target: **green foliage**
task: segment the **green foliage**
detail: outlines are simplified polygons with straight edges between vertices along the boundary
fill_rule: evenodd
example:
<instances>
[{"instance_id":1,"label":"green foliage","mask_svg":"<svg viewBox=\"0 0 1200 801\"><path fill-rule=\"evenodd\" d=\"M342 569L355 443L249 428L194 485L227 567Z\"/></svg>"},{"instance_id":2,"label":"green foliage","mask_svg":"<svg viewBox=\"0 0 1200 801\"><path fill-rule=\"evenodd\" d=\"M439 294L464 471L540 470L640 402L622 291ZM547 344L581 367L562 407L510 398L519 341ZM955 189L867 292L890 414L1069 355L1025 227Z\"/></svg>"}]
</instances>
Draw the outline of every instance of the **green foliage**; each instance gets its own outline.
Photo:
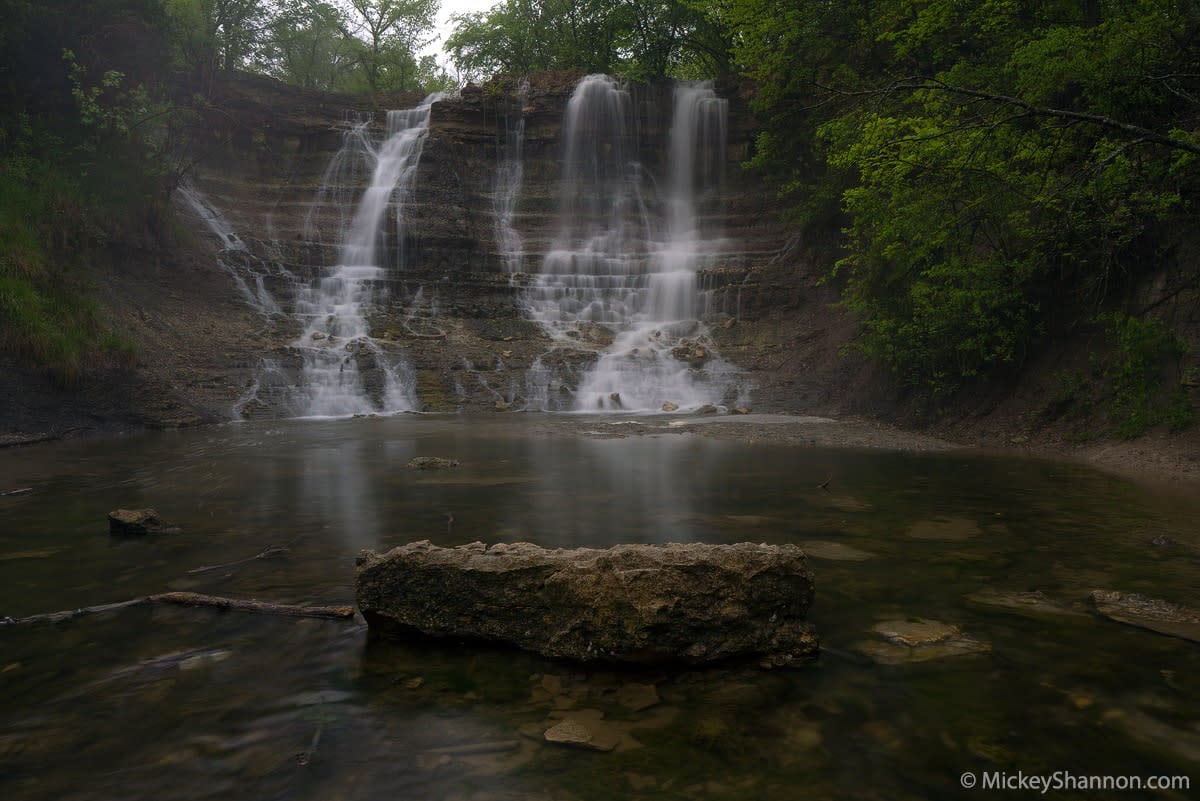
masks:
<instances>
[{"instance_id":1,"label":"green foliage","mask_svg":"<svg viewBox=\"0 0 1200 801\"><path fill-rule=\"evenodd\" d=\"M417 65L416 53L432 40L430 36L440 4L439 0L348 0L357 15L359 37L364 41L359 58L368 87L372 92L384 89L412 89Z\"/></svg>"},{"instance_id":2,"label":"green foliage","mask_svg":"<svg viewBox=\"0 0 1200 801\"><path fill-rule=\"evenodd\" d=\"M620 74L634 80L669 76L683 78L708 77L728 69L728 31L711 9L692 0L503 0L488 11L454 15L455 29L445 44L459 73L473 80L557 70Z\"/></svg>"},{"instance_id":3,"label":"green foliage","mask_svg":"<svg viewBox=\"0 0 1200 801\"><path fill-rule=\"evenodd\" d=\"M362 43L353 35L347 13L331 3L306 0L288 0L280 5L278 14L270 21L267 34L255 55L253 65L256 70L285 82L309 89L332 91L344 89L360 65L359 59Z\"/></svg>"},{"instance_id":4,"label":"green foliage","mask_svg":"<svg viewBox=\"0 0 1200 801\"><path fill-rule=\"evenodd\" d=\"M1180 362L1187 353L1187 347L1179 337L1154 318L1143 319L1119 313L1112 313L1100 317L1112 342L1112 349L1100 363L1101 372L1111 388L1110 419L1114 433L1125 438L1136 438L1149 428L1167 421L1173 431L1184 428L1191 424L1191 405L1180 379Z\"/></svg>"},{"instance_id":5,"label":"green foliage","mask_svg":"<svg viewBox=\"0 0 1200 801\"><path fill-rule=\"evenodd\" d=\"M833 4L777 3L772 0L723 0L719 16L734 32L733 55L743 72L759 82L753 105L765 124L749 165L772 177L811 240L833 225L843 229L842 254L831 274L865 325L857 349L884 362L916 399L936 405L970 383L1008 372L1036 348L1047 331L1063 332L1121 297L1166 256L1166 231L1186 225L1199 185L1196 158L1200 127L1200 7L1166 0L1140 0L1127 4L939 0Z\"/></svg>"},{"instance_id":6,"label":"green foliage","mask_svg":"<svg viewBox=\"0 0 1200 801\"><path fill-rule=\"evenodd\" d=\"M78 260L87 256L89 244L103 236L88 212L95 202L78 178L39 156L26 141L20 141L8 158L0 162L0 345L25 363L45 370L63 385L77 384L87 365L129 365L133 359L133 350L108 328L96 303L89 298Z\"/></svg>"}]
</instances>

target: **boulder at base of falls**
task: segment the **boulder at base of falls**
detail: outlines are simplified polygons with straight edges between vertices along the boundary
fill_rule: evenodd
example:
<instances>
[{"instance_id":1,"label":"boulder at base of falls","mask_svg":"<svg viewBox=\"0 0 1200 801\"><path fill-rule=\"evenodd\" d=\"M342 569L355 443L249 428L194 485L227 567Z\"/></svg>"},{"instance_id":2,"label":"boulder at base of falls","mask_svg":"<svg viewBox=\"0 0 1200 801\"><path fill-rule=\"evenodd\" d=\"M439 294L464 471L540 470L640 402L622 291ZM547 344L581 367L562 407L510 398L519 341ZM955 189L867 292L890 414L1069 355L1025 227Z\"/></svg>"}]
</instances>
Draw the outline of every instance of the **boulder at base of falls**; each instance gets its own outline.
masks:
<instances>
[{"instance_id":1,"label":"boulder at base of falls","mask_svg":"<svg viewBox=\"0 0 1200 801\"><path fill-rule=\"evenodd\" d=\"M356 589L358 606L373 631L396 638L413 634L488 641L516 646L548 657L587 662L655 663L676 661L695 665L737 658L756 658L766 666L786 666L815 658L820 644L805 616L813 598L813 577L802 549L794 545L708 544L618 545L608 549L548 550L529 543L485 545L479 542L448 549L424 541L400 546L382 555L364 550L357 560Z\"/></svg>"}]
</instances>

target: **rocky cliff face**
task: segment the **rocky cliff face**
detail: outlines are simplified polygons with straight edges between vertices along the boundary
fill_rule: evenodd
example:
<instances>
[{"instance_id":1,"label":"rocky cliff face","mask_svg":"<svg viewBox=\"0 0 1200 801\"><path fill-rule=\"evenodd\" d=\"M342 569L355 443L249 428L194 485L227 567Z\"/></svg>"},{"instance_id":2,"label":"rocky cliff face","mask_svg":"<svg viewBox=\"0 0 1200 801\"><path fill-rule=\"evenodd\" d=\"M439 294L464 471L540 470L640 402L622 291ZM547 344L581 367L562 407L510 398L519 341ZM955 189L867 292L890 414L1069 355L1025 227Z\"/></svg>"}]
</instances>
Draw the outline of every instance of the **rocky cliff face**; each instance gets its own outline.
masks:
<instances>
[{"instance_id":1,"label":"rocky cliff face","mask_svg":"<svg viewBox=\"0 0 1200 801\"><path fill-rule=\"evenodd\" d=\"M367 394L382 394L381 363L400 360L415 387L416 408L432 411L535 408L530 375L550 371L564 394L596 358L594 342L578 349L558 347L530 317L521 299L556 236L563 189L562 132L565 109L581 75L537 75L528 82L472 87L433 104L424 146L402 224L389 217L384 229L383 279L371 282L371 299L363 309L376 347L348 351ZM286 414L286 390L301 379L304 321L295 312L298 292L320 280L338 260L338 246L353 194L322 191L331 162L355 120L371 117L370 131L377 141L383 134L384 112L355 99L303 93L257 79L229 86L210 120L212 152L199 167L195 182L206 208L184 208L239 292L242 304L261 319L246 342L239 338L227 385L207 399L218 406L223 390L230 413L250 418ZM717 93L728 100L728 127L719 202L707 205L699 225L721 235L721 253L696 276L706 294L707 345L741 371L750 402L758 410L827 410L836 380L833 351L845 333L823 306L828 300L779 219L771 190L740 166L752 150L755 127L738 84L718 85ZM664 174L672 89L671 85L630 86L637 165L652 177ZM519 154L520 188L508 197L504 171ZM384 107L405 108L421 102L417 96L385 98ZM523 259L516 263L506 231L520 242ZM224 226L226 242L213 234Z\"/></svg>"}]
</instances>

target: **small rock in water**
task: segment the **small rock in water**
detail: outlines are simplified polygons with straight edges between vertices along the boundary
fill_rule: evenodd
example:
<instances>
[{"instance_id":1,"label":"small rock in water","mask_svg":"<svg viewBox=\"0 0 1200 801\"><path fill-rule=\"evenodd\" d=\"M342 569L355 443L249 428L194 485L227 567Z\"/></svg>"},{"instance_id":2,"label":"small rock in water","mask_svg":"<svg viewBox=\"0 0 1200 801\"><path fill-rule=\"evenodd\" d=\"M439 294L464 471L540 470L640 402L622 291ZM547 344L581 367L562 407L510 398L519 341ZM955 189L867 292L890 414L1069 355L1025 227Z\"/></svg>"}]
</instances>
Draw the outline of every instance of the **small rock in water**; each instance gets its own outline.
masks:
<instances>
[{"instance_id":1,"label":"small rock in water","mask_svg":"<svg viewBox=\"0 0 1200 801\"><path fill-rule=\"evenodd\" d=\"M612 751L618 743L618 737L601 724L592 721L590 727L577 720L571 719L566 719L544 732L544 739L548 742L566 746L605 752Z\"/></svg>"},{"instance_id":2,"label":"small rock in water","mask_svg":"<svg viewBox=\"0 0 1200 801\"><path fill-rule=\"evenodd\" d=\"M1160 599L1156 599L1138 594L1125 594L1114 591L1094 590L1088 599L1097 613L1111 620L1163 634L1200 643L1200 611L1176 605Z\"/></svg>"},{"instance_id":3,"label":"small rock in water","mask_svg":"<svg viewBox=\"0 0 1200 801\"><path fill-rule=\"evenodd\" d=\"M660 703L660 699L654 684L629 683L622 686L617 693L617 702L623 707L633 712L638 712L654 706Z\"/></svg>"},{"instance_id":4,"label":"small rock in water","mask_svg":"<svg viewBox=\"0 0 1200 801\"><path fill-rule=\"evenodd\" d=\"M859 643L855 647L860 653L881 664L901 664L990 651L990 645L965 635L955 626L945 623L917 618L919 619L885 621L873 627L873 631L881 636L886 642L872 641Z\"/></svg>"},{"instance_id":5,"label":"small rock in water","mask_svg":"<svg viewBox=\"0 0 1200 801\"><path fill-rule=\"evenodd\" d=\"M662 404L661 410L665 412L673 412L678 410L679 406L673 402L667 401Z\"/></svg>"},{"instance_id":6,"label":"small rock in water","mask_svg":"<svg viewBox=\"0 0 1200 801\"><path fill-rule=\"evenodd\" d=\"M622 408L621 396L618 392L614 392L609 395L610 401L618 408Z\"/></svg>"},{"instance_id":7,"label":"small rock in water","mask_svg":"<svg viewBox=\"0 0 1200 801\"><path fill-rule=\"evenodd\" d=\"M704 415L715 414L719 411L716 406L712 404L705 404L697 409L695 413L698 415Z\"/></svg>"},{"instance_id":8,"label":"small rock in water","mask_svg":"<svg viewBox=\"0 0 1200 801\"><path fill-rule=\"evenodd\" d=\"M157 513L153 508L137 509L138 510L118 509L108 514L110 534L120 536L132 535L137 536L149 534L165 533L179 531L178 527L167 524L159 518Z\"/></svg>"},{"instance_id":9,"label":"small rock in water","mask_svg":"<svg viewBox=\"0 0 1200 801\"><path fill-rule=\"evenodd\" d=\"M962 541L975 537L982 533L978 524L973 520L962 518L935 518L935 519L919 521L910 527L907 535L915 539L928 540Z\"/></svg>"},{"instance_id":10,"label":"small rock in water","mask_svg":"<svg viewBox=\"0 0 1200 801\"><path fill-rule=\"evenodd\" d=\"M426 470L427 469L441 469L454 468L460 466L460 461L439 457L415 457L408 462L406 466L410 469Z\"/></svg>"},{"instance_id":11,"label":"small rock in water","mask_svg":"<svg viewBox=\"0 0 1200 801\"><path fill-rule=\"evenodd\" d=\"M969 604L1033 617L1044 616L1085 616L1083 612L1049 598L1039 591L1023 592L1006 591L989 588L984 588L965 597Z\"/></svg>"},{"instance_id":12,"label":"small rock in water","mask_svg":"<svg viewBox=\"0 0 1200 801\"><path fill-rule=\"evenodd\" d=\"M873 558L874 554L853 547L842 543L827 541L807 541L800 544L805 553L814 558L835 561L863 561Z\"/></svg>"}]
</instances>

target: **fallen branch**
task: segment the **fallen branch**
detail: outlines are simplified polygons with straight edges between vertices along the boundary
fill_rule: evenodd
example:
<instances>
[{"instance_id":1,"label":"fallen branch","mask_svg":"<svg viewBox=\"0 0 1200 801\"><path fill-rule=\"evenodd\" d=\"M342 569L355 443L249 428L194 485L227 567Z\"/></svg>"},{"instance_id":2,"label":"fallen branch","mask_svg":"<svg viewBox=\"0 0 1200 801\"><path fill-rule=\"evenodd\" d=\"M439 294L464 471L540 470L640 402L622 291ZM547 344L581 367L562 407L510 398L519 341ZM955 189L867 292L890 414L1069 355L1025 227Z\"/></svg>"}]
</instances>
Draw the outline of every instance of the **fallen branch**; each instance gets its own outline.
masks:
<instances>
[{"instance_id":1,"label":"fallen branch","mask_svg":"<svg viewBox=\"0 0 1200 801\"><path fill-rule=\"evenodd\" d=\"M129 607L157 603L196 607L205 607L226 610L295 617L331 619L348 619L354 616L353 606L303 606L254 600L236 599L189 592L167 592L119 602L18 618L0 617L0 625L13 625L43 622L61 622L86 615L120 610Z\"/></svg>"},{"instance_id":2,"label":"fallen branch","mask_svg":"<svg viewBox=\"0 0 1200 801\"><path fill-rule=\"evenodd\" d=\"M353 606L328 607L291 605L263 601L235 599L189 592L169 592L148 596L148 601L188 606L202 606L228 610L297 617L341 619L352 618L354 614Z\"/></svg>"},{"instance_id":3,"label":"fallen branch","mask_svg":"<svg viewBox=\"0 0 1200 801\"><path fill-rule=\"evenodd\" d=\"M186 571L190 575L239 566L258 559L270 558L276 556L280 556L289 553L289 548L277 546L268 546L264 550L253 556L227 563L209 566L203 566Z\"/></svg>"},{"instance_id":4,"label":"fallen branch","mask_svg":"<svg viewBox=\"0 0 1200 801\"><path fill-rule=\"evenodd\" d=\"M121 602L99 605L51 613L38 614L20 618L0 617L0 625L12 625L42 622L60 622L89 614L101 613L110 611L114 611L128 607L145 604L149 601L149 597L143 597Z\"/></svg>"}]
</instances>

